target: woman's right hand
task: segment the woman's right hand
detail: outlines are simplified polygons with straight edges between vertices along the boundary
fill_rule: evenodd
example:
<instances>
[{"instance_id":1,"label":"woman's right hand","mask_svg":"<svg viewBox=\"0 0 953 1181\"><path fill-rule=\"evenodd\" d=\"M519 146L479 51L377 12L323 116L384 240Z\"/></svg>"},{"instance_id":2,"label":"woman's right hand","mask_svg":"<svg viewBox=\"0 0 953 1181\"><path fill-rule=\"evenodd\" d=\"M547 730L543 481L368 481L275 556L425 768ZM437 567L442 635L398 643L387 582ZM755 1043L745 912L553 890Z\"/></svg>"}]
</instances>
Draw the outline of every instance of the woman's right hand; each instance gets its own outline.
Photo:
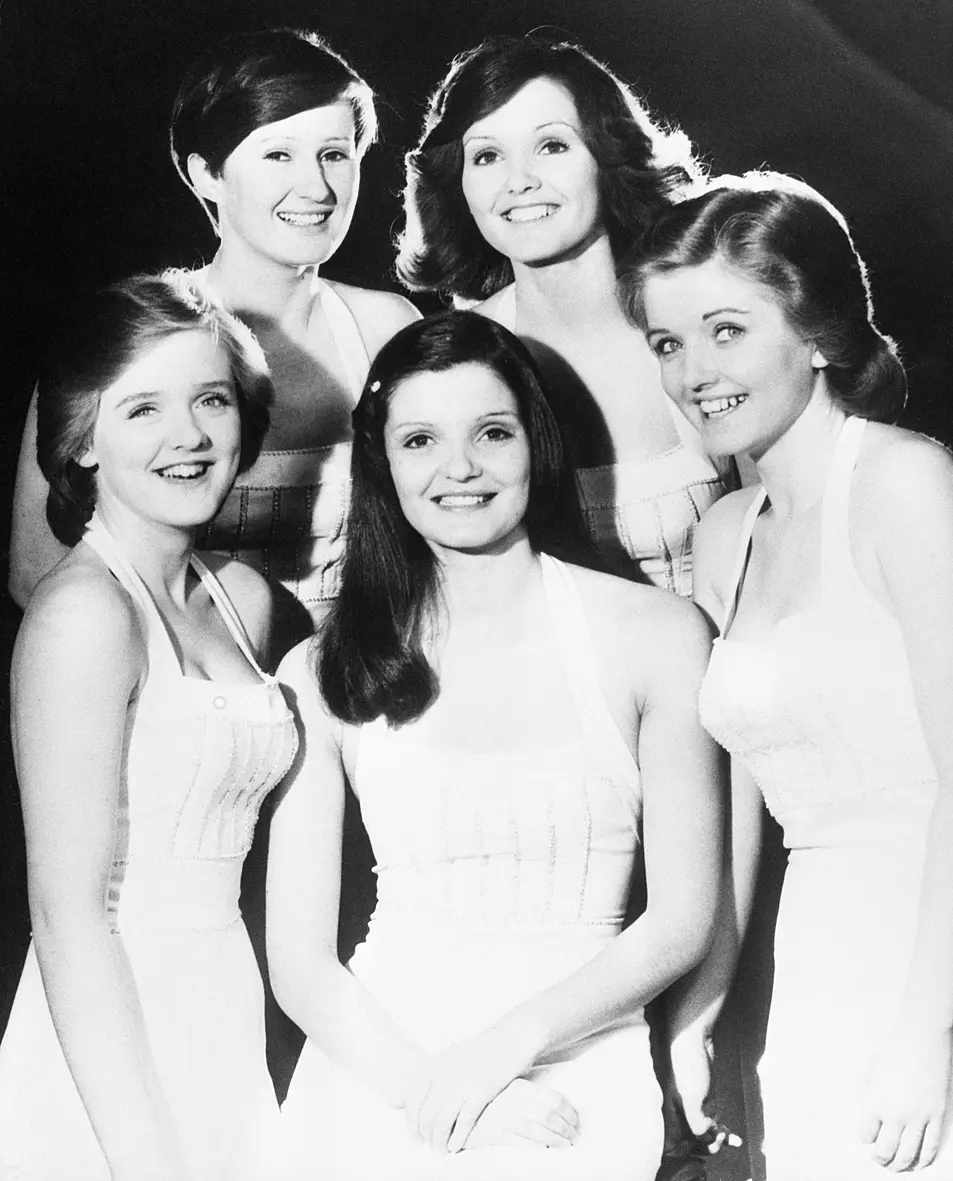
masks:
<instances>
[{"instance_id":1,"label":"woman's right hand","mask_svg":"<svg viewBox=\"0 0 953 1181\"><path fill-rule=\"evenodd\" d=\"M703 1110L711 1088L713 1048L711 1036L700 1029L690 1028L677 1035L670 1045L670 1057L675 1097L684 1115L691 1132L697 1137L704 1137L714 1126L715 1120Z\"/></svg>"},{"instance_id":2,"label":"woman's right hand","mask_svg":"<svg viewBox=\"0 0 953 1181\"><path fill-rule=\"evenodd\" d=\"M465 1150L492 1146L562 1148L571 1146L577 1138L579 1117L572 1105L558 1092L539 1083L523 1078L517 1078L489 1103L477 1121L465 1144Z\"/></svg>"}]
</instances>

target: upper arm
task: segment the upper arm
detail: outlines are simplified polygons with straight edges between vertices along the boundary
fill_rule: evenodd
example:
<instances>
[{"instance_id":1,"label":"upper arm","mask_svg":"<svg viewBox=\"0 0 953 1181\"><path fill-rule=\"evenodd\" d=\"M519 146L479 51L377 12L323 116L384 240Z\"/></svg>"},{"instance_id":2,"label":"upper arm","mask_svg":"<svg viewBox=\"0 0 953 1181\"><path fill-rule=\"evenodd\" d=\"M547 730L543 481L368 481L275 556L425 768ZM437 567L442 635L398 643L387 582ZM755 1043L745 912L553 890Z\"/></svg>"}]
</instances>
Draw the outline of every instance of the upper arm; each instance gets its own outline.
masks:
<instances>
[{"instance_id":1,"label":"upper arm","mask_svg":"<svg viewBox=\"0 0 953 1181\"><path fill-rule=\"evenodd\" d=\"M931 754L942 784L953 790L953 730L949 724L953 713L953 460L945 449L925 438L904 435L885 450L871 474L869 503L864 518L873 531L875 551L888 607L899 623L908 659L918 711Z\"/></svg>"},{"instance_id":2,"label":"upper arm","mask_svg":"<svg viewBox=\"0 0 953 1181\"><path fill-rule=\"evenodd\" d=\"M304 640L282 660L277 674L299 730L299 746L293 766L279 788L279 801L271 821L267 873L267 935L269 962L273 972L279 974L295 961L300 952L314 951L337 958L337 947L345 778L340 749L340 724L329 716L321 699L313 670L314 643Z\"/></svg>"},{"instance_id":3,"label":"upper arm","mask_svg":"<svg viewBox=\"0 0 953 1181\"><path fill-rule=\"evenodd\" d=\"M26 836L30 903L35 927L64 913L101 913L114 847L126 718L130 698L145 664L144 647L135 613L119 591L89 578L63 577L59 571L36 592L18 636L12 667L12 725Z\"/></svg>"},{"instance_id":4,"label":"upper arm","mask_svg":"<svg viewBox=\"0 0 953 1181\"><path fill-rule=\"evenodd\" d=\"M57 540L52 533L46 520L46 501L49 487L38 465L36 453L37 431L37 393L35 389L30 402L21 442L13 500L10 543L9 592L19 606L25 607L37 583L68 551L67 547Z\"/></svg>"},{"instance_id":5,"label":"upper arm","mask_svg":"<svg viewBox=\"0 0 953 1181\"><path fill-rule=\"evenodd\" d=\"M722 806L722 768L717 746L701 726L696 702L710 651L709 630L698 612L688 604L674 599L666 605L665 618L652 628L652 645L642 645L650 660L645 682L638 751L643 787L643 839L649 906L655 899L681 918L696 918L709 924L714 917L721 869Z\"/></svg>"}]
</instances>

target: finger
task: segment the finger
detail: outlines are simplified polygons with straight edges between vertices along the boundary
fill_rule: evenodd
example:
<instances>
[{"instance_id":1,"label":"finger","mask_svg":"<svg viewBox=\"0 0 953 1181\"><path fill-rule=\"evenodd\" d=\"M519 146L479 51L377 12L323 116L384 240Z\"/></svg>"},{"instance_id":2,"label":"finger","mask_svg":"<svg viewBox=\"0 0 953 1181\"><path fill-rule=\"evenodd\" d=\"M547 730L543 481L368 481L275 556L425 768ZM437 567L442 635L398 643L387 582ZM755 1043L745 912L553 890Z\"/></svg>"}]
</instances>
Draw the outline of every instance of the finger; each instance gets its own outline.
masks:
<instances>
[{"instance_id":1,"label":"finger","mask_svg":"<svg viewBox=\"0 0 953 1181\"><path fill-rule=\"evenodd\" d=\"M903 1128L895 1154L889 1167L892 1171L899 1172L908 1170L914 1163L918 1159L923 1138L924 1126L922 1121L913 1121Z\"/></svg>"},{"instance_id":2,"label":"finger","mask_svg":"<svg viewBox=\"0 0 953 1181\"><path fill-rule=\"evenodd\" d=\"M707 1137L711 1136L715 1127L715 1120L704 1112L698 1107L683 1105L683 1113L691 1133L696 1137L703 1140Z\"/></svg>"},{"instance_id":3,"label":"finger","mask_svg":"<svg viewBox=\"0 0 953 1181\"><path fill-rule=\"evenodd\" d=\"M874 1144L879 1134L881 1127L881 1121L879 1117L871 1113L867 1112L861 1116L857 1126L857 1133L860 1141L866 1144Z\"/></svg>"},{"instance_id":4,"label":"finger","mask_svg":"<svg viewBox=\"0 0 953 1181\"><path fill-rule=\"evenodd\" d=\"M418 1141L422 1139L420 1129L421 1111L426 1100L428 1092L428 1086L426 1082L419 1084L412 1084L409 1088L404 1100L404 1113L407 1124L413 1138Z\"/></svg>"},{"instance_id":5,"label":"finger","mask_svg":"<svg viewBox=\"0 0 953 1181\"><path fill-rule=\"evenodd\" d=\"M571 1103L559 1092L536 1084L536 1092L539 1102L538 1109L542 1117L551 1112L556 1114L563 1120L574 1128L579 1128L579 1117L578 1113Z\"/></svg>"},{"instance_id":6,"label":"finger","mask_svg":"<svg viewBox=\"0 0 953 1181\"><path fill-rule=\"evenodd\" d=\"M917 1162L915 1168L925 1168L934 1162L939 1150L943 1128L943 1119L932 1119L928 1123L924 1132Z\"/></svg>"},{"instance_id":7,"label":"finger","mask_svg":"<svg viewBox=\"0 0 953 1181\"><path fill-rule=\"evenodd\" d=\"M881 1165L886 1166L890 1164L894 1158L900 1141L902 1129L900 1124L894 1120L890 1120L881 1123L880 1130L872 1147L873 1158Z\"/></svg>"},{"instance_id":8,"label":"finger","mask_svg":"<svg viewBox=\"0 0 953 1181\"><path fill-rule=\"evenodd\" d=\"M569 1147L573 1144L576 1132L564 1123L562 1132L558 1130L550 1124L532 1121L528 1121L524 1129L519 1129L527 1141L555 1149Z\"/></svg>"},{"instance_id":9,"label":"finger","mask_svg":"<svg viewBox=\"0 0 953 1181\"><path fill-rule=\"evenodd\" d=\"M446 1141L447 1151L454 1153L461 1151L465 1146L469 1136L486 1105L485 1103L475 1103L471 1101L465 1104L457 1116L452 1128L448 1129L448 1133Z\"/></svg>"},{"instance_id":10,"label":"finger","mask_svg":"<svg viewBox=\"0 0 953 1181\"><path fill-rule=\"evenodd\" d=\"M547 1111L542 1118L536 1121L537 1125L544 1128L550 1133L569 1142L574 1142L578 1135L577 1125L568 1121L559 1111Z\"/></svg>"}]
</instances>

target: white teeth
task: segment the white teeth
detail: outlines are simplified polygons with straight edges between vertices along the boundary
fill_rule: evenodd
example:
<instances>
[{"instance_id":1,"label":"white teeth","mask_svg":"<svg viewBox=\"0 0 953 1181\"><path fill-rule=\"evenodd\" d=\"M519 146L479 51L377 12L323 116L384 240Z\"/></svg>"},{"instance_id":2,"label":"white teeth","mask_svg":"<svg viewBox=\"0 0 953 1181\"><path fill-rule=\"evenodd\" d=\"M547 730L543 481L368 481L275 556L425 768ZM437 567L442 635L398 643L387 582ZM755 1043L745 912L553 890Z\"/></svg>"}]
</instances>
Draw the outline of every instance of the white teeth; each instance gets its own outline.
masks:
<instances>
[{"instance_id":1,"label":"white teeth","mask_svg":"<svg viewBox=\"0 0 953 1181\"><path fill-rule=\"evenodd\" d=\"M288 224L305 227L322 225L330 216L331 210L316 212L296 212L282 211L278 213L278 217Z\"/></svg>"},{"instance_id":2,"label":"white teeth","mask_svg":"<svg viewBox=\"0 0 953 1181\"><path fill-rule=\"evenodd\" d=\"M200 463L185 463L174 465L161 469L160 475L167 478L182 479L193 479L204 475L210 466L209 464L202 462Z\"/></svg>"},{"instance_id":3,"label":"white teeth","mask_svg":"<svg viewBox=\"0 0 953 1181\"><path fill-rule=\"evenodd\" d=\"M513 208L504 214L505 219L515 222L528 222L542 219L551 215L558 208L550 203L523 207Z\"/></svg>"},{"instance_id":4,"label":"white teeth","mask_svg":"<svg viewBox=\"0 0 953 1181\"><path fill-rule=\"evenodd\" d=\"M473 507L486 502L490 499L489 495L481 494L450 494L436 497L437 503L443 507Z\"/></svg>"},{"instance_id":5,"label":"white teeth","mask_svg":"<svg viewBox=\"0 0 953 1181\"><path fill-rule=\"evenodd\" d=\"M741 403L747 400L747 395L734 395L726 397L700 401L698 405L704 415L709 417L721 415L734 408Z\"/></svg>"}]
</instances>

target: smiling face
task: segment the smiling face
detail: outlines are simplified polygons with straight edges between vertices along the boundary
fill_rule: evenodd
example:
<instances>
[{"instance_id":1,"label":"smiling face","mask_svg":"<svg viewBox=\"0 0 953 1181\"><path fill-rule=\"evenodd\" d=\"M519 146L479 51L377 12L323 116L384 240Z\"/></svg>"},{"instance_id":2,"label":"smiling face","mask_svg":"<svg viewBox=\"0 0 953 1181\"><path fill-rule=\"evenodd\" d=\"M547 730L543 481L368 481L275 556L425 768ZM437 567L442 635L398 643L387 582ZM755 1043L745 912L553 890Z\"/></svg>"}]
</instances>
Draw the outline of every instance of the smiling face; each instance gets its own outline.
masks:
<instances>
[{"instance_id":1,"label":"smiling face","mask_svg":"<svg viewBox=\"0 0 953 1181\"><path fill-rule=\"evenodd\" d=\"M401 508L407 520L439 556L442 550L490 552L525 534L523 523L529 496L531 461L529 442L520 418L515 395L493 369L479 363L465 363L444 371L417 373L401 381L391 396L385 430L385 449Z\"/></svg>"},{"instance_id":2,"label":"smiling face","mask_svg":"<svg viewBox=\"0 0 953 1181\"><path fill-rule=\"evenodd\" d=\"M198 192L217 207L219 228L225 248L240 248L288 266L317 265L327 260L342 242L351 220L359 189L360 153L356 147L354 117L350 105L344 101L312 109L263 126L250 133L227 157L220 176L213 176L198 157L190 158L190 174Z\"/></svg>"},{"instance_id":3,"label":"smiling face","mask_svg":"<svg viewBox=\"0 0 953 1181\"><path fill-rule=\"evenodd\" d=\"M584 142L579 116L573 98L563 85L545 76L527 83L508 102L470 126L463 137L464 160L461 186L470 211L480 231L489 244L514 263L541 264L577 256L606 233L601 214L598 165Z\"/></svg>"},{"instance_id":4,"label":"smiling face","mask_svg":"<svg viewBox=\"0 0 953 1181\"><path fill-rule=\"evenodd\" d=\"M96 506L105 518L134 516L159 525L191 529L207 522L216 513L236 476L241 448L241 418L228 354L207 330L192 329L168 335L145 349L101 395L90 450L78 461L85 467L96 465Z\"/></svg>"},{"instance_id":5,"label":"smiling face","mask_svg":"<svg viewBox=\"0 0 953 1181\"><path fill-rule=\"evenodd\" d=\"M648 342L660 360L663 388L698 426L712 455L727 455L746 452L756 461L786 432L804 410L823 376L824 358L793 329L771 288L752 280L717 257L700 264L650 276L645 283L644 302Z\"/></svg>"}]
</instances>

